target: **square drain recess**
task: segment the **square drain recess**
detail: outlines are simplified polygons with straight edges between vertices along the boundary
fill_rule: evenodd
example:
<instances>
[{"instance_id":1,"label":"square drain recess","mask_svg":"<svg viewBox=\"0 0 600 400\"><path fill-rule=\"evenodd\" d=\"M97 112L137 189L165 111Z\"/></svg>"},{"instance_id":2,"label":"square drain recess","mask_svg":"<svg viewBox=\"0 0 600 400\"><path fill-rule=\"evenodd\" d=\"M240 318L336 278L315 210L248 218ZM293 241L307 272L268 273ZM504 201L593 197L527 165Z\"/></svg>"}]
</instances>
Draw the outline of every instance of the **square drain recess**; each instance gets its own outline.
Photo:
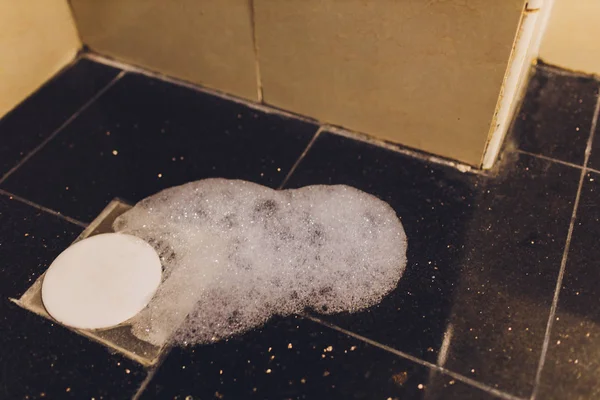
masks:
<instances>
[{"instance_id":1,"label":"square drain recess","mask_svg":"<svg viewBox=\"0 0 600 400\"><path fill-rule=\"evenodd\" d=\"M25 309L41 316L104 345L145 366L155 365L168 346L166 342L158 346L149 343L139 339L131 333L131 326L126 322L111 328L96 330L79 329L67 327L54 319L48 314L42 302L41 291L44 273L32 285L19 299L10 299L15 303ZM114 199L108 205L77 238L73 243L98 234L114 232L111 225L117 217L130 209L133 206L119 199Z\"/></svg>"}]
</instances>

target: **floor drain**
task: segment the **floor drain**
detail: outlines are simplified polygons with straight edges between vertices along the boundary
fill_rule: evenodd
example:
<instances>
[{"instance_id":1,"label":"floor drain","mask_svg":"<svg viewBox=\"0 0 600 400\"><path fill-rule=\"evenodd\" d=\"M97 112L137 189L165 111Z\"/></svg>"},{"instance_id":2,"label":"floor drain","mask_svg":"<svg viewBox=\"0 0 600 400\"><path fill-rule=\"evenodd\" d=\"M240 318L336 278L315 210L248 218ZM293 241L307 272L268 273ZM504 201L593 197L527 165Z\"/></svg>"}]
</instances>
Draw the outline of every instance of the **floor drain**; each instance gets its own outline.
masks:
<instances>
[{"instance_id":1,"label":"floor drain","mask_svg":"<svg viewBox=\"0 0 600 400\"><path fill-rule=\"evenodd\" d=\"M94 330L88 329L77 329L68 327L53 319L48 313L42 302L42 282L46 273L43 273L19 299L12 299L16 304L25 309L52 321L121 353L127 357L146 366L154 365L160 358L167 346L166 342L156 346L139 339L131 333L131 328L126 322L120 325L111 328ZM83 239L101 234L114 232L111 226L117 217L130 209L131 205L119 199L114 199L91 223L74 242L75 243Z\"/></svg>"}]
</instances>

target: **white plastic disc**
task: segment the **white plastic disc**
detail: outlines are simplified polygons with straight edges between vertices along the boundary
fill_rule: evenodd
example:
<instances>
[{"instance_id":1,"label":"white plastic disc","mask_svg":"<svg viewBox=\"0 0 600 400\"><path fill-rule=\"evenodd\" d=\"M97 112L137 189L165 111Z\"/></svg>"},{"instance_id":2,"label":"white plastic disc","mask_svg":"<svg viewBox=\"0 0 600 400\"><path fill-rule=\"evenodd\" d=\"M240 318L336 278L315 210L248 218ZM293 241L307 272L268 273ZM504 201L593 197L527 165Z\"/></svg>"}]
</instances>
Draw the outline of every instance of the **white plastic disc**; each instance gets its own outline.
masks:
<instances>
[{"instance_id":1,"label":"white plastic disc","mask_svg":"<svg viewBox=\"0 0 600 400\"><path fill-rule=\"evenodd\" d=\"M134 236L118 233L108 233L94 236L83 240L69 247L56 258L47 271L42 284L42 299L47 312L56 320L68 326L85 329L99 329L117 325L136 315L148 304L160 284L161 278L161 262L156 252L148 243Z\"/></svg>"}]
</instances>

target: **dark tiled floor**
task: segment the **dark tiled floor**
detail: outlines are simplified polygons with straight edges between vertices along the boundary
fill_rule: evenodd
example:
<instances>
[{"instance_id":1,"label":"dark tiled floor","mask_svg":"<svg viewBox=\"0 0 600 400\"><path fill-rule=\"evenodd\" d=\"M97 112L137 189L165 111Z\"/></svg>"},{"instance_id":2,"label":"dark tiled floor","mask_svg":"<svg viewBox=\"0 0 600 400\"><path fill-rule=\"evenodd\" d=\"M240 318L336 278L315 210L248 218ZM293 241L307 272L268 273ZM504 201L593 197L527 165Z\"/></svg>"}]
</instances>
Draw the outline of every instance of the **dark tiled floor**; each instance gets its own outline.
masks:
<instances>
[{"instance_id":1,"label":"dark tiled floor","mask_svg":"<svg viewBox=\"0 0 600 400\"><path fill-rule=\"evenodd\" d=\"M290 186L303 186L316 183L347 184L376 195L390 203L401 218L409 240L408 269L396 289L376 307L361 313L326 317L329 321L344 328L431 362L438 362L445 336L451 328L452 339L447 350L446 367L491 385L525 397L531 390L547 324L547 311L530 316L529 309L548 310L553 295L580 174L578 169L524 155L515 154L500 175L492 178L477 177L409 158L390 151L326 133L319 137L290 180ZM498 375L498 368L505 371Z\"/></svg>"},{"instance_id":2,"label":"dark tiled floor","mask_svg":"<svg viewBox=\"0 0 600 400\"><path fill-rule=\"evenodd\" d=\"M281 183L316 131L317 125L257 112L245 106L182 87L134 74L128 74L116 83L43 149L4 182L3 188L77 219L90 221L116 196L135 202L164 188L207 177L241 178L274 187Z\"/></svg>"},{"instance_id":3,"label":"dark tiled floor","mask_svg":"<svg viewBox=\"0 0 600 400\"><path fill-rule=\"evenodd\" d=\"M417 398L438 399L479 399L494 398L485 392L444 375L434 370L310 321L298 317L272 320L262 328L238 338L208 346L173 350L147 389L143 398L183 398L190 396L195 399L215 398L236 399L397 399Z\"/></svg>"},{"instance_id":4,"label":"dark tiled floor","mask_svg":"<svg viewBox=\"0 0 600 400\"><path fill-rule=\"evenodd\" d=\"M599 82L588 78L561 74L549 67L541 67L536 70L530 82L522 107L515 120L512 139L515 143L516 147L522 150L578 165L583 165L585 151L596 104Z\"/></svg>"},{"instance_id":5,"label":"dark tiled floor","mask_svg":"<svg viewBox=\"0 0 600 400\"><path fill-rule=\"evenodd\" d=\"M585 177L565 273L549 345L549 349L540 387L540 399L558 399L567 398L592 399L600 397L600 309L597 304L600 293L599 281L600 273L598 266L598 239L600 235L600 174L590 172Z\"/></svg>"},{"instance_id":6,"label":"dark tiled floor","mask_svg":"<svg viewBox=\"0 0 600 400\"><path fill-rule=\"evenodd\" d=\"M373 194L389 203L401 219L409 241L408 252L408 268L397 288L376 307L361 313L336 315L327 319L345 328L395 348L432 362L437 360L453 301L454 290L461 273L461 260L463 240L468 223L472 218L474 199L480 179L445 167L430 165L403 155L325 132L317 139L309 152L292 176L286 187L298 187L314 184L347 184Z\"/></svg>"},{"instance_id":7,"label":"dark tiled floor","mask_svg":"<svg viewBox=\"0 0 600 400\"><path fill-rule=\"evenodd\" d=\"M0 120L0 176L4 175L32 150L64 123L78 110L116 77L119 70L83 59L76 63L67 71L60 74L46 84L14 110Z\"/></svg>"},{"instance_id":8,"label":"dark tiled floor","mask_svg":"<svg viewBox=\"0 0 600 400\"><path fill-rule=\"evenodd\" d=\"M537 398L593 398L600 369L593 352L600 344L594 302L595 224L599 218L595 174L586 178L547 356L544 352L544 342L576 198L596 102L597 81L556 74L544 66L534 78L510 140L518 146L507 146L495 174L466 173L322 131L291 175L287 188L319 183L346 183L371 193L390 203L401 217L409 239L408 267L397 288L377 306L355 315L318 316L323 322L298 317L274 319L260 329L214 345L172 350L145 388L142 398L379 398L454 399L529 398L534 392L540 358L544 361ZM274 187L279 186L318 130L317 125L262 112L206 94L129 72L117 81L0 184L1 189L77 219L91 221L115 195L134 202L161 189L188 181L217 176L246 179ZM4 195L0 199L2 272L0 317L6 321L0 330L5 346L0 348L3 370L0 398L39 397L42 392L58 397L131 398L145 377L147 371L64 329L17 308L5 299L20 295L82 228ZM118 72L83 60L11 113L6 120L18 126L20 115L34 120L46 101L66 114L54 125L22 125L20 141L28 146L5 147L8 171L113 79ZM69 101L61 100L61 80L71 84L92 79L78 69L103 71L109 77L72 109ZM591 151L590 166L594 165L596 151Z\"/></svg>"},{"instance_id":9,"label":"dark tiled floor","mask_svg":"<svg viewBox=\"0 0 600 400\"><path fill-rule=\"evenodd\" d=\"M106 348L49 321L22 309L8 299L20 296L48 266L51 261L80 234L82 228L0 194L0 270L1 274L0 285L0 399L46 398L51 399L90 399L131 397L147 374L141 366L118 355L111 355Z\"/></svg>"},{"instance_id":10,"label":"dark tiled floor","mask_svg":"<svg viewBox=\"0 0 600 400\"><path fill-rule=\"evenodd\" d=\"M580 174L580 170L526 155L505 155L511 158L499 176L488 179L477 200L477 206L464 240L465 246L463 269L451 320L454 327L455 337L446 366L522 397L527 397L533 389L535 375L542 348L549 311L561 262Z\"/></svg>"}]
</instances>

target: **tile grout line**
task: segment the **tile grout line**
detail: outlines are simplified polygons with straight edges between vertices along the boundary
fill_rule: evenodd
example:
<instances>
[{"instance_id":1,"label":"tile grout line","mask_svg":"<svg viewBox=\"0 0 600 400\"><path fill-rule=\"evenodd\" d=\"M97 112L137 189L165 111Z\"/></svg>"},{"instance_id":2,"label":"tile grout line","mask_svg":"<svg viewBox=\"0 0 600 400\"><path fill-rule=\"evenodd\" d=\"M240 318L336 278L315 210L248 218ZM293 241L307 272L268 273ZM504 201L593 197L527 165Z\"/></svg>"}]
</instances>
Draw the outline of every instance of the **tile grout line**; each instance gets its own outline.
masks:
<instances>
[{"instance_id":1,"label":"tile grout line","mask_svg":"<svg viewBox=\"0 0 600 400\"><path fill-rule=\"evenodd\" d=\"M59 212L43 206L2 189L0 189L0 195L3 195L39 210L60 218L83 228L87 228L89 224L78 220L74 218L64 215Z\"/></svg>"},{"instance_id":2,"label":"tile grout line","mask_svg":"<svg viewBox=\"0 0 600 400\"><path fill-rule=\"evenodd\" d=\"M205 86L165 75L133 65L122 62L91 52L81 56L84 58L105 65L111 66L129 72L143 75L155 79L226 100L243 105L253 110L259 111L269 115L275 115L317 125L331 133L378 147L383 148L414 158L428 162L452 168L464 173L468 172L477 175L489 175L489 170L481 170L461 162L454 161L406 147L401 144L396 144L362 133L355 132L345 128L341 128L315 119L310 117L279 108L265 102L257 102Z\"/></svg>"},{"instance_id":3,"label":"tile grout line","mask_svg":"<svg viewBox=\"0 0 600 400\"><path fill-rule=\"evenodd\" d=\"M234 103L243 105L253 110L262 112L269 115L275 115L317 125L319 125L319 121L312 118L274 107L265 103L261 103L231 94L206 86L166 75L137 66L118 61L95 53L85 53L82 57L89 60L123 70L129 72L141 75L207 95L214 96Z\"/></svg>"},{"instance_id":4,"label":"tile grout line","mask_svg":"<svg viewBox=\"0 0 600 400\"><path fill-rule=\"evenodd\" d=\"M545 363L549 345L551 333L557 309L561 288L565 273L568 256L575 224L582 190L585 177L588 170L587 166L591 154L592 146L600 110L600 96L597 96L596 104L585 152L584 163L581 172L577 191L564 249L554 294L547 323L545 335L534 383L534 388L531 396L531 400L535 400L536 398L540 383L543 369Z\"/></svg>"},{"instance_id":5,"label":"tile grout line","mask_svg":"<svg viewBox=\"0 0 600 400\"><path fill-rule=\"evenodd\" d=\"M148 371L146 378L143 380L135 394L132 398L132 400L139 400L156 374L171 352L172 348L172 345L168 345L161 353L158 360L156 364L146 370Z\"/></svg>"},{"instance_id":6,"label":"tile grout line","mask_svg":"<svg viewBox=\"0 0 600 400\"><path fill-rule=\"evenodd\" d=\"M350 139L382 148L423 161L452 168L464 173L469 173L477 175L489 175L489 170L481 170L461 162L455 161L431 154L408 148L400 144L392 143L366 134L327 124L324 124L323 127L327 132Z\"/></svg>"},{"instance_id":7,"label":"tile grout line","mask_svg":"<svg viewBox=\"0 0 600 400\"><path fill-rule=\"evenodd\" d=\"M293 165L288 173L282 182L278 187L279 190L283 189L299 165L313 145L324 129L321 125L317 130L304 150Z\"/></svg>"},{"instance_id":8,"label":"tile grout line","mask_svg":"<svg viewBox=\"0 0 600 400\"><path fill-rule=\"evenodd\" d=\"M171 348L162 356L162 358L157 364L150 368L145 379L141 383L131 400L139 400L144 393L158 371L158 370L162 365L168 354L170 354Z\"/></svg>"},{"instance_id":9,"label":"tile grout line","mask_svg":"<svg viewBox=\"0 0 600 400\"><path fill-rule=\"evenodd\" d=\"M255 68L258 102L263 104L263 88L261 74L260 69L259 54L259 50L257 38L255 17L256 15L254 0L248 0L250 10L250 14L252 34L253 46L254 50Z\"/></svg>"},{"instance_id":10,"label":"tile grout line","mask_svg":"<svg viewBox=\"0 0 600 400\"><path fill-rule=\"evenodd\" d=\"M0 185L32 157L43 148L66 127L78 117L83 112L90 106L121 78L126 74L126 71L122 71L105 86L92 97L81 107L74 113L62 124L37 146L31 151L6 173L0 180Z\"/></svg>"},{"instance_id":11,"label":"tile grout line","mask_svg":"<svg viewBox=\"0 0 600 400\"><path fill-rule=\"evenodd\" d=\"M154 367L156 368L153 368L148 372L146 377L142 382L138 388L138 389L132 398L132 400L139 400L144 393L150 383L156 374L158 369L158 367Z\"/></svg>"},{"instance_id":12,"label":"tile grout line","mask_svg":"<svg viewBox=\"0 0 600 400\"><path fill-rule=\"evenodd\" d=\"M600 170L599 170L592 168L587 167L585 168L586 172L592 172L598 174L600 174Z\"/></svg>"},{"instance_id":13,"label":"tile grout line","mask_svg":"<svg viewBox=\"0 0 600 400\"><path fill-rule=\"evenodd\" d=\"M580 165L564 161L550 157L535 153L519 149L514 150L514 152L526 155L544 160L567 166L577 169L583 169L584 167ZM600 170L598 170L593 168L585 167L586 171L595 173L600 175Z\"/></svg>"},{"instance_id":14,"label":"tile grout line","mask_svg":"<svg viewBox=\"0 0 600 400\"><path fill-rule=\"evenodd\" d=\"M544 160L548 161L567 166L578 169L583 169L584 167L580 165L564 161L554 158L531 152L519 149L516 149L515 152Z\"/></svg>"},{"instance_id":15,"label":"tile grout line","mask_svg":"<svg viewBox=\"0 0 600 400\"><path fill-rule=\"evenodd\" d=\"M373 346L394 354L415 363L437 371L449 376L466 384L477 388L485 392L507 400L525 400L524 398L518 397L489 386L478 381L421 359L378 342L342 328L338 326L322 320L318 318L304 313L302 317L329 328L359 340Z\"/></svg>"}]
</instances>

